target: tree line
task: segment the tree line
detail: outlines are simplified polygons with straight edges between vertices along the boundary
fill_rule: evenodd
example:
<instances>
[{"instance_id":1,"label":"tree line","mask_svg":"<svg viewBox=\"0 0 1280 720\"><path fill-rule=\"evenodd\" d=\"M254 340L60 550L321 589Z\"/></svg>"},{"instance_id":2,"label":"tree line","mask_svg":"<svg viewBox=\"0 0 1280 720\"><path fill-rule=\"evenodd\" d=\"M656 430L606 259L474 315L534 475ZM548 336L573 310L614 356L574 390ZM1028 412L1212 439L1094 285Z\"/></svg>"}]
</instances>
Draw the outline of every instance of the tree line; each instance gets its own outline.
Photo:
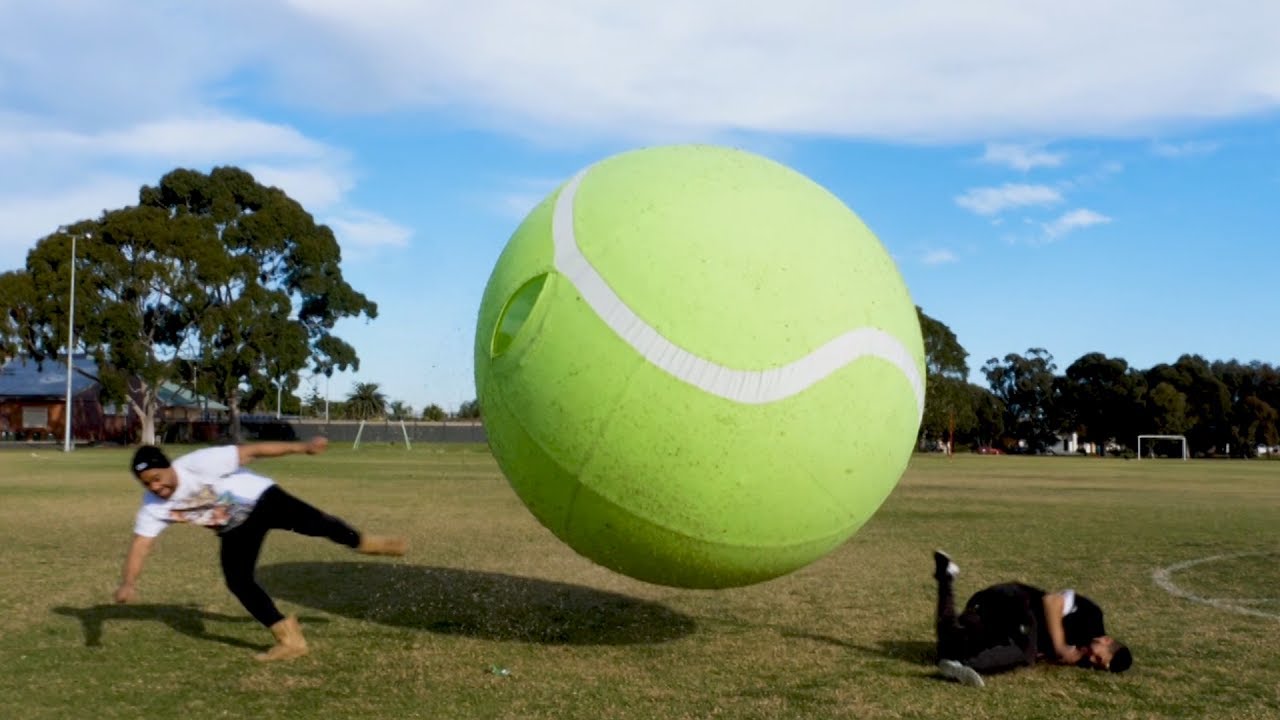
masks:
<instances>
[{"instance_id":1,"label":"tree line","mask_svg":"<svg viewBox=\"0 0 1280 720\"><path fill-rule=\"evenodd\" d=\"M239 167L218 167L207 173L179 168L139 191L138 203L66 225L35 242L23 269L0 274L0 357L65 358L69 324L78 350L94 357L105 401L127 403L141 419L143 442L154 442L159 390L171 382L229 407L232 439L238 439L241 413L271 411L274 397L283 411L285 390L292 413L318 416L327 403L329 417L408 419L416 414L406 403L388 400L376 383L358 383L343 401L329 402L314 390L306 399L292 395L306 371L313 378L360 367L356 350L332 331L340 318L376 319L378 306L344 280L339 246L334 233L278 188L264 186ZM1194 354L1144 370L1100 353L1085 354L1060 373L1050 352L1040 348L989 360L981 369L987 388L969 382L968 355L949 327L918 309L927 360L927 397L919 440L923 446L954 438L957 444L1037 451L1051 446L1061 433L1076 433L1081 441L1133 450L1138 433L1183 434L1196 454L1252 455L1255 447L1280 445L1280 370L1262 362L1211 361ZM474 399L462 405L453 417L478 418L482 410ZM442 419L449 414L435 404L421 411L422 419Z\"/></svg>"},{"instance_id":2,"label":"tree line","mask_svg":"<svg viewBox=\"0 0 1280 720\"><path fill-rule=\"evenodd\" d=\"M448 419L478 419L480 415L478 402L474 400L463 402L452 414L436 403L427 404L419 413L412 405L400 400L391 400L381 390L380 383L366 382L356 382L343 400L331 400L321 395L318 389L313 387L308 395L300 398L295 397L283 408L287 414L320 418L359 420L384 419L394 421L422 420L436 422Z\"/></svg>"},{"instance_id":3,"label":"tree line","mask_svg":"<svg viewBox=\"0 0 1280 720\"><path fill-rule=\"evenodd\" d=\"M228 406L232 439L239 439L242 413L304 412L294 393L306 371L313 378L360 367L357 351L332 331L342 318L377 318L377 305L347 283L341 271L341 251L334 233L280 189L262 185L243 169L219 166L206 173L188 169L173 169L154 186L141 186L137 203L63 226L35 242L22 269L0 274L0 359L24 354L38 362L66 356L70 328L75 349L94 358L104 401L127 404L141 420L143 442L154 442L160 389L167 382ZM322 398L309 398L312 411L328 404L329 417L407 419L414 412L406 403L388 400L376 383L357 383L343 401L328 403ZM436 404L423 409L422 419L443 419L451 415ZM477 417L478 408L473 401L463 404L452 417Z\"/></svg>"},{"instance_id":4,"label":"tree line","mask_svg":"<svg viewBox=\"0 0 1280 720\"><path fill-rule=\"evenodd\" d=\"M218 167L207 173L184 169L171 170L154 186L142 186L137 204L104 212L97 218L73 222L38 240L27 256L24 269L0 274L0 353L7 357L23 354L37 359L65 357L71 326L75 346L95 359L105 400L127 403L141 419L143 442L153 442L160 389L166 382L183 385L230 408L232 437L238 440L241 411L268 405L279 389L296 387L302 369L325 375L360 366L356 350L332 332L337 320L352 317L377 318L377 306L343 279L339 246L334 233L278 188L264 186L240 168ZM70 297L74 296L74 315L68 318Z\"/></svg>"},{"instance_id":5,"label":"tree line","mask_svg":"<svg viewBox=\"0 0 1280 720\"><path fill-rule=\"evenodd\" d=\"M1081 356L1059 373L1054 357L1042 347L987 360L980 370L988 386L971 383L967 354L950 328L917 308L925 344L927 372L926 406L919 437L922 447L954 439L958 446L992 446L1008 451L1039 452L1054 445L1062 435L1075 433L1079 441L1125 453L1135 452L1138 434L1185 435L1190 452L1198 456L1254 457L1258 447L1280 446L1280 368L1261 361L1209 360L1196 354L1184 354L1171 363L1161 363L1146 369L1131 367L1124 359L1093 351Z\"/></svg>"}]
</instances>

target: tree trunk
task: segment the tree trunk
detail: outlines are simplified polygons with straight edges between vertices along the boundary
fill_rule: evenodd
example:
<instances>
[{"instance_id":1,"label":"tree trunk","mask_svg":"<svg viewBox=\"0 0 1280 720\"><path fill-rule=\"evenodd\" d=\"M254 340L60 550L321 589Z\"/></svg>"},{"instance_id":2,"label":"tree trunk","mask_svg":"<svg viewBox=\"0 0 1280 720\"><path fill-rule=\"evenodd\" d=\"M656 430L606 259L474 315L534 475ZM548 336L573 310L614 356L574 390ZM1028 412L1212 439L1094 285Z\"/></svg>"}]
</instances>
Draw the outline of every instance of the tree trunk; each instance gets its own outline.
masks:
<instances>
[{"instance_id":1,"label":"tree trunk","mask_svg":"<svg viewBox=\"0 0 1280 720\"><path fill-rule=\"evenodd\" d=\"M141 436L140 440L142 444L152 445L156 444L156 428L155 417L158 404L157 391L145 382L139 381L138 396L142 399L140 404L131 392L128 399L129 404L139 416L141 424Z\"/></svg>"},{"instance_id":2,"label":"tree trunk","mask_svg":"<svg viewBox=\"0 0 1280 720\"><path fill-rule=\"evenodd\" d=\"M156 412L158 403L154 391L150 391L144 399L144 406L146 409L142 417L142 443L147 444L156 445Z\"/></svg>"},{"instance_id":3,"label":"tree trunk","mask_svg":"<svg viewBox=\"0 0 1280 720\"><path fill-rule=\"evenodd\" d=\"M241 414L239 404L239 393L238 389L232 389L228 396L229 418L229 433L230 439L233 444L239 444L241 441L241 427L240 418Z\"/></svg>"}]
</instances>

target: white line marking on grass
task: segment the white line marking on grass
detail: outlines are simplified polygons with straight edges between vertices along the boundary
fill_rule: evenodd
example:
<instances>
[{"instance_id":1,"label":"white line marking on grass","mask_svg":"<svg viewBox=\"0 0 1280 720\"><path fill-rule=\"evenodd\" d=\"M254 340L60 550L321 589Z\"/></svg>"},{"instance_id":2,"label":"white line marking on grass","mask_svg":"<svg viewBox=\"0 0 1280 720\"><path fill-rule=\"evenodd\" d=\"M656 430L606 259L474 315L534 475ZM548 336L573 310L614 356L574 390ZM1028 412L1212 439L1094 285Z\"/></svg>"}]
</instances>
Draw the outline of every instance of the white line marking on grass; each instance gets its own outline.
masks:
<instances>
[{"instance_id":1,"label":"white line marking on grass","mask_svg":"<svg viewBox=\"0 0 1280 720\"><path fill-rule=\"evenodd\" d=\"M1152 578L1156 585L1172 595L1229 612L1271 619L1280 620L1280 614L1265 612L1257 609L1243 606L1274 603L1278 599L1268 598L1252 598L1246 599L1224 598L1209 598L1201 597L1178 586L1170 577L1175 573L1203 564L1228 560L1244 557L1261 556L1274 554L1269 552L1246 552L1211 556L1187 561L1153 571Z\"/></svg>"}]
</instances>

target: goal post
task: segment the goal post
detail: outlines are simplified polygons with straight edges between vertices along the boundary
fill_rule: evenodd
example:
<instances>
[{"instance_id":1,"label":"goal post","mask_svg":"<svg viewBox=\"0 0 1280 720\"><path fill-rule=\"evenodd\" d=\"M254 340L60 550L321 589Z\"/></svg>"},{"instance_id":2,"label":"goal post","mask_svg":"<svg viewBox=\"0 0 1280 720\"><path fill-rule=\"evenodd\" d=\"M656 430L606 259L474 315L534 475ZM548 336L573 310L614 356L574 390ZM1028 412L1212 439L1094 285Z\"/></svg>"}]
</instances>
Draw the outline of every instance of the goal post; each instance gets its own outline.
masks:
<instances>
[{"instance_id":1,"label":"goal post","mask_svg":"<svg viewBox=\"0 0 1280 720\"><path fill-rule=\"evenodd\" d=\"M1180 441L1181 445L1181 459L1185 461L1189 459L1188 446L1184 435L1146 434L1138 435L1137 450L1137 460L1143 459L1143 440L1148 441L1149 448L1152 440L1165 440Z\"/></svg>"}]
</instances>

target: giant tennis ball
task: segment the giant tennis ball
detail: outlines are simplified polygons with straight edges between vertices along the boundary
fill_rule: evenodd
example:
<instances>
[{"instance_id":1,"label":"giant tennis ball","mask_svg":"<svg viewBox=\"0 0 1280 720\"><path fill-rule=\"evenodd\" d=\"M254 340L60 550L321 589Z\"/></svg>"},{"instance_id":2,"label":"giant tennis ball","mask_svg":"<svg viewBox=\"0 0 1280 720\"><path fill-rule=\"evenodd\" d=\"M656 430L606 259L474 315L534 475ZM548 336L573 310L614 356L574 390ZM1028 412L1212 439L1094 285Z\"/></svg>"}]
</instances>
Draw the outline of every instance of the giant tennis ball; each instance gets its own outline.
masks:
<instances>
[{"instance_id":1,"label":"giant tennis ball","mask_svg":"<svg viewBox=\"0 0 1280 720\"><path fill-rule=\"evenodd\" d=\"M768 580L809 564L845 541L871 517L895 486L909 460L924 405L923 350L916 309L894 264L878 240L842 202L818 185L787 167L746 152L710 146L670 146L633 151L608 158L579 172L532 211L511 237L492 272L480 306L474 355L478 397L492 451L515 491L536 518L577 552L614 571L651 583L694 588L731 587Z\"/></svg>"}]
</instances>

